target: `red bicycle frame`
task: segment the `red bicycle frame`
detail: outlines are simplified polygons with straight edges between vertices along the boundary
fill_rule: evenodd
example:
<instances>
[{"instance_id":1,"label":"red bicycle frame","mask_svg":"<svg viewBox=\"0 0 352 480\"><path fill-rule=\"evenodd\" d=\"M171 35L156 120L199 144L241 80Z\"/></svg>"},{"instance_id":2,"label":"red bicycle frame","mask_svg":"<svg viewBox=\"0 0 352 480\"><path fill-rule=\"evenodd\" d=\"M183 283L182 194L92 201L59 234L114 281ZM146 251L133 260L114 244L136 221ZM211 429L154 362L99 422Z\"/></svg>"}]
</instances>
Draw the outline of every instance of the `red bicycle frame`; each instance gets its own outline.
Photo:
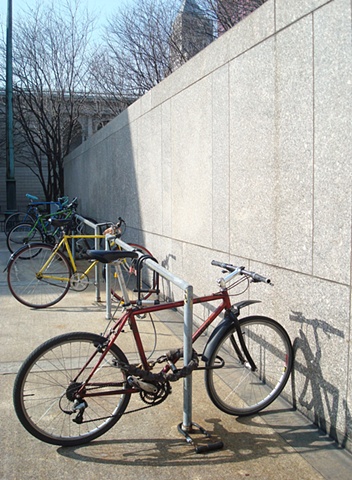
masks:
<instances>
[{"instance_id":1,"label":"red bicycle frame","mask_svg":"<svg viewBox=\"0 0 352 480\"><path fill-rule=\"evenodd\" d=\"M135 393L139 391L132 387L127 389L104 392L89 393L84 392L86 385L95 386L95 387L100 385L89 382L101 364L109 350L116 340L128 321L133 334L137 347L141 363L146 371L150 371L150 366L146 357L141 337L140 336L137 324L136 316L143 314L152 313L170 309L179 308L184 306L184 301L176 301L144 307L137 308L133 307L129 308L116 322L111 331L111 335L108 343L100 358L87 379L85 383L77 393L82 393L84 397L109 395L125 393ZM216 301L221 301L220 305L217 307L192 335L192 345L199 337L219 315L223 311L231 308L230 298L227 290L209 295L194 298L193 303L199 304ZM96 351L76 377L77 378L96 355ZM166 373L171 368L167 364L162 371ZM117 384L109 386L119 386Z\"/></svg>"}]
</instances>

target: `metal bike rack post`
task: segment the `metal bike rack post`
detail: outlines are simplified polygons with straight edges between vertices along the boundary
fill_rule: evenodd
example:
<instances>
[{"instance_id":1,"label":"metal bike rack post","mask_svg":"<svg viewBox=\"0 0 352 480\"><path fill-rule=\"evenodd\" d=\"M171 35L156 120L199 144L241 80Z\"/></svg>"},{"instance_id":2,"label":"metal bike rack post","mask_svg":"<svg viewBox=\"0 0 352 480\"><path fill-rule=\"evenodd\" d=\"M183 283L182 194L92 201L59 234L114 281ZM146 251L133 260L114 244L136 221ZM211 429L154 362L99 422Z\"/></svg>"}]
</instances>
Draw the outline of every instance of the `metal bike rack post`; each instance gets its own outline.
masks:
<instances>
[{"instance_id":1,"label":"metal bike rack post","mask_svg":"<svg viewBox=\"0 0 352 480\"><path fill-rule=\"evenodd\" d=\"M94 269L95 273L95 278L94 282L95 288L95 299L96 303L101 301L100 288L100 271L101 267L99 262L97 264ZM94 235L99 235L99 226L102 225L106 225L106 223L98 224L96 224L92 222L77 214L76 213L76 217L81 221L94 230ZM95 249L99 249L100 248L99 243L99 238L95 238Z\"/></svg>"},{"instance_id":2,"label":"metal bike rack post","mask_svg":"<svg viewBox=\"0 0 352 480\"><path fill-rule=\"evenodd\" d=\"M110 265L106 263L105 268L105 273L106 295L106 319L109 320L112 318L111 297L111 288L110 269ZM105 240L105 250L109 250L109 239L116 238L111 235L106 235Z\"/></svg>"},{"instance_id":3,"label":"metal bike rack post","mask_svg":"<svg viewBox=\"0 0 352 480\"><path fill-rule=\"evenodd\" d=\"M172 283L184 291L184 330L183 334L184 352L184 364L186 367L190 363L192 356L192 341L193 309L193 286L182 279L176 276L154 261L150 259L146 259L145 262L147 266ZM192 375L190 374L184 378L183 403L183 414L182 431L187 432L191 431L192 427ZM133 252L134 248L113 236L108 235L106 241L114 238L115 243L125 250ZM111 315L111 310L110 285L107 291L107 307L106 316ZM189 437L186 434L187 442ZM110 277L107 273L107 279Z\"/></svg>"}]
</instances>

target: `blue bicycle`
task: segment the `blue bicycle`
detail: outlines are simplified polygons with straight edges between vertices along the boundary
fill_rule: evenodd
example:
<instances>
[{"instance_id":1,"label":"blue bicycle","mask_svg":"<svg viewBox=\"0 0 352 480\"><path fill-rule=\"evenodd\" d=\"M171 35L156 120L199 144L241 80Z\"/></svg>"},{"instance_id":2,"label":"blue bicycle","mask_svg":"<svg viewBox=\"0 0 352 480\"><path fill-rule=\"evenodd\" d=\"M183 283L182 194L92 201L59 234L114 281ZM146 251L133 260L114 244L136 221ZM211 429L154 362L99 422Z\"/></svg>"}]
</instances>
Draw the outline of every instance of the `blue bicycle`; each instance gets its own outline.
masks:
<instances>
[{"instance_id":1,"label":"blue bicycle","mask_svg":"<svg viewBox=\"0 0 352 480\"><path fill-rule=\"evenodd\" d=\"M27 193L26 196L30 202L27 206L27 211L20 211L16 212L11 215L5 220L4 227L5 234L8 236L9 232L18 224L26 223L26 224L30 223L34 224L39 216L50 212L54 212L58 210L61 210L67 206L69 201L69 198L65 196L60 198L56 201L46 202L42 201L36 196Z\"/></svg>"}]
</instances>

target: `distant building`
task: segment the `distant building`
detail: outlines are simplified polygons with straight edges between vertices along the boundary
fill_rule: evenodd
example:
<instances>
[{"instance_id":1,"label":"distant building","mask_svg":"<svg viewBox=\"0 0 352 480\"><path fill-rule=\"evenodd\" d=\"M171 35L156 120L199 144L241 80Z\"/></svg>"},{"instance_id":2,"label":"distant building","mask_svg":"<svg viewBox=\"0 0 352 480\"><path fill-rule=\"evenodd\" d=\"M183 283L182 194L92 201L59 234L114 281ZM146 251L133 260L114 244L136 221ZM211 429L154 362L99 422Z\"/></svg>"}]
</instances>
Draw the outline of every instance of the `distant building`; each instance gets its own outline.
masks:
<instances>
[{"instance_id":1,"label":"distant building","mask_svg":"<svg viewBox=\"0 0 352 480\"><path fill-rule=\"evenodd\" d=\"M210 44L214 39L214 26L213 22L199 6L195 0L184 0L174 22L172 32L170 48L170 62L171 70L174 71L191 58Z\"/></svg>"},{"instance_id":2,"label":"distant building","mask_svg":"<svg viewBox=\"0 0 352 480\"><path fill-rule=\"evenodd\" d=\"M184 0L177 15L173 25L170 43L170 70L174 71L191 58L210 44L214 39L239 22L264 3L267 0L218 0L217 5L215 1L214 4L217 9L216 16L213 11L211 16L199 6L196 0ZM217 16L217 22L212 21Z\"/></svg>"}]
</instances>

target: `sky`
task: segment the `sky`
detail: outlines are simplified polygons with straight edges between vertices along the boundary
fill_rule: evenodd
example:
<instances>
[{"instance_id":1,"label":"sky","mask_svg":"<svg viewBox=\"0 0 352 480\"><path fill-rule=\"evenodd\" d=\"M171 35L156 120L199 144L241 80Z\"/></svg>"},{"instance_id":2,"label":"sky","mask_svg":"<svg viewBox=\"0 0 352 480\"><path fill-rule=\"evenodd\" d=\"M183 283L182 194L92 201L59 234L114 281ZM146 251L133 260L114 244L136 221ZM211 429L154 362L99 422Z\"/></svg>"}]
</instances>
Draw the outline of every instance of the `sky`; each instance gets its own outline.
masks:
<instances>
[{"instance_id":1,"label":"sky","mask_svg":"<svg viewBox=\"0 0 352 480\"><path fill-rule=\"evenodd\" d=\"M121 5L127 4L132 2L133 0L81 0L82 4L86 4L91 12L95 14L100 19L100 23L103 24L106 18L109 18L110 15L115 12L117 8ZM22 10L26 10L27 5L33 8L38 2L38 0L12 0L12 7L13 21L15 21L17 14ZM7 10L8 0L0 0L0 24L6 28L7 20ZM41 0L40 3L43 4L51 4L53 0ZM56 0L56 4L60 2L60 0Z\"/></svg>"}]
</instances>

